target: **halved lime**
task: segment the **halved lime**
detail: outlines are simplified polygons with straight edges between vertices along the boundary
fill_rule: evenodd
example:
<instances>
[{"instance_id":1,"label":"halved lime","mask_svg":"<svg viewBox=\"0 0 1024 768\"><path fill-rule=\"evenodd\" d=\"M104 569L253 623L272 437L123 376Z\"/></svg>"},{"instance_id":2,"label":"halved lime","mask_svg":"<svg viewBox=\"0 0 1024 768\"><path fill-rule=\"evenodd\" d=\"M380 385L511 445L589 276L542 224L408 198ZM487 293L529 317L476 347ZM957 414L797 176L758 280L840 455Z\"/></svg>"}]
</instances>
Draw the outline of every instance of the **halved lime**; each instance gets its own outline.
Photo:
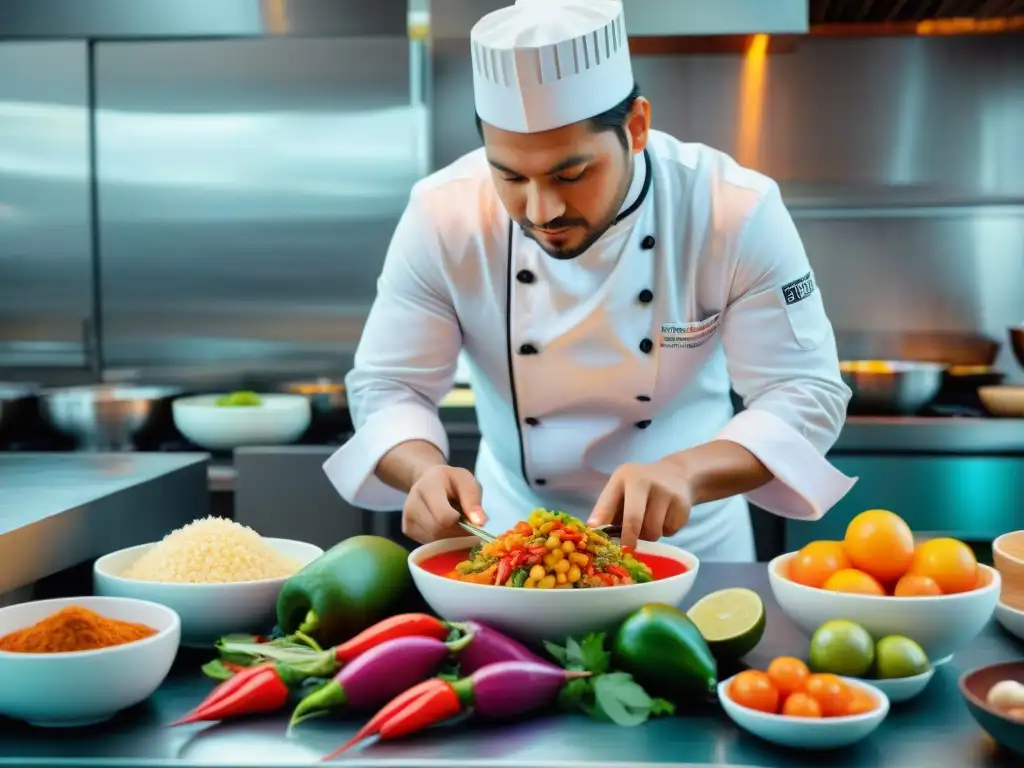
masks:
<instances>
[{"instance_id":1,"label":"halved lime","mask_svg":"<svg viewBox=\"0 0 1024 768\"><path fill-rule=\"evenodd\" d=\"M686 613L702 635L718 661L736 661L752 651L761 640L765 632L766 616L763 602L756 592L743 588L728 588L708 594L695 603Z\"/></svg>"}]
</instances>

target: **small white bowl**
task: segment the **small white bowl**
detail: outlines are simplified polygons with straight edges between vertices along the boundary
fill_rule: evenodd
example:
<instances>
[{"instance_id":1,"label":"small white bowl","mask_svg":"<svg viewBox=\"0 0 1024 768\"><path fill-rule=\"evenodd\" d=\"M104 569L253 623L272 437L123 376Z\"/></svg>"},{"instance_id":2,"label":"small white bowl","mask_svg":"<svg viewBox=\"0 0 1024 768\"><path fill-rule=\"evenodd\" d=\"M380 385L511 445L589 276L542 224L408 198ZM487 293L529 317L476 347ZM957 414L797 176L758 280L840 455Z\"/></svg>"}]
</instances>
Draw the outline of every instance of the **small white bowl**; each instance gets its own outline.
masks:
<instances>
[{"instance_id":1,"label":"small white bowl","mask_svg":"<svg viewBox=\"0 0 1024 768\"><path fill-rule=\"evenodd\" d=\"M1019 639L1024 640L1024 611L1018 610L1001 602L997 604L995 611L995 617L998 622L1005 630Z\"/></svg>"},{"instance_id":2,"label":"small white bowl","mask_svg":"<svg viewBox=\"0 0 1024 768\"><path fill-rule=\"evenodd\" d=\"M217 406L216 401L224 395L206 395L176 399L172 405L174 424L185 438L196 445L209 450L229 450L244 446L290 444L299 439L311 424L311 401L306 395L268 394L260 395L261 403L255 406Z\"/></svg>"},{"instance_id":3,"label":"small white bowl","mask_svg":"<svg viewBox=\"0 0 1024 768\"><path fill-rule=\"evenodd\" d=\"M265 633L276 623L276 600L287 577L254 581L206 584L153 582L123 578L121 574L156 543L150 543L121 550L100 558L95 562L93 572L94 591L97 595L125 597L151 601L171 608L181 616L182 646L208 648L224 635L236 633ZM312 544L284 539L264 538L264 542L281 553L305 565L321 556L324 550Z\"/></svg>"},{"instance_id":4,"label":"small white bowl","mask_svg":"<svg viewBox=\"0 0 1024 768\"><path fill-rule=\"evenodd\" d=\"M718 684L718 697L725 711L732 721L741 728L767 741L786 747L802 749L834 749L849 746L869 736L885 720L890 708L889 700L883 692L859 680L844 678L848 685L862 689L878 701L878 706L870 712L857 715L826 718L807 718L764 713L738 705L728 696L728 689L733 677Z\"/></svg>"},{"instance_id":5,"label":"small white bowl","mask_svg":"<svg viewBox=\"0 0 1024 768\"><path fill-rule=\"evenodd\" d=\"M924 691L934 676L936 667L932 666L926 671L920 674L904 678L880 679L861 679L861 681L878 689L884 693L892 704L903 703L914 698Z\"/></svg>"},{"instance_id":6,"label":"small white bowl","mask_svg":"<svg viewBox=\"0 0 1024 768\"><path fill-rule=\"evenodd\" d=\"M965 647L981 632L992 617L999 597L1001 582L1000 574L991 567L979 564L983 586L969 592L950 595L919 597L874 596L834 592L801 585L787 578L789 562L797 553L789 553L777 557L769 563L768 572L771 589L782 610L808 637L827 620L846 619L861 624L876 640L892 634L909 637L921 645L933 666L947 662L952 655Z\"/></svg>"},{"instance_id":7,"label":"small white bowl","mask_svg":"<svg viewBox=\"0 0 1024 768\"><path fill-rule=\"evenodd\" d=\"M0 714L42 727L80 727L108 720L120 711L136 705L150 697L167 677L178 651L181 625L178 615L167 607L149 602L122 598L92 597L74 597L22 603L0 609L0 636L32 625L69 606L80 606L112 619L142 623L157 630L157 634L139 641L103 649L71 653L27 654L0 651Z\"/></svg>"},{"instance_id":8,"label":"small white bowl","mask_svg":"<svg viewBox=\"0 0 1024 768\"><path fill-rule=\"evenodd\" d=\"M527 641L560 640L566 637L611 629L635 611L648 603L660 603L677 606L691 589L699 568L699 558L677 547L660 543L641 541L636 548L637 552L667 557L685 564L688 572L643 584L602 588L561 590L517 589L461 582L431 573L418 566L419 562L438 554L471 547L480 541L476 536L438 541L419 547L410 554L409 560L412 577L423 598L438 615L449 621L476 620Z\"/></svg>"}]
</instances>

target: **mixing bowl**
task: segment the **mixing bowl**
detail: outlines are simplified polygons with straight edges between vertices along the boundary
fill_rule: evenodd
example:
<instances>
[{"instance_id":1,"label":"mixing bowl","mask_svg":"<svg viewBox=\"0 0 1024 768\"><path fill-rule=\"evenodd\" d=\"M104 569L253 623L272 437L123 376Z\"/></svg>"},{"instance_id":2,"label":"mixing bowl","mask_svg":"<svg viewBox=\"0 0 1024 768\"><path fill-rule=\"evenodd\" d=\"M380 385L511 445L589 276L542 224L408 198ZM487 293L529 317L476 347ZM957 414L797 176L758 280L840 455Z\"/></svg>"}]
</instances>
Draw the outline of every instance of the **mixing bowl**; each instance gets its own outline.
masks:
<instances>
[{"instance_id":1,"label":"mixing bowl","mask_svg":"<svg viewBox=\"0 0 1024 768\"><path fill-rule=\"evenodd\" d=\"M222 636L234 633L267 633L276 621L276 601L286 577L254 581L206 584L154 582L123 578L121 574L156 543L150 543L121 550L100 558L95 562L93 572L94 592L98 595L132 598L151 601L172 608L181 618L182 645L189 647L209 647ZM311 544L284 539L264 538L265 543L304 566L323 554L323 549Z\"/></svg>"},{"instance_id":2,"label":"mixing bowl","mask_svg":"<svg viewBox=\"0 0 1024 768\"><path fill-rule=\"evenodd\" d=\"M290 444L298 440L309 427L311 420L311 402L306 396L286 394L260 395L260 404L251 406L221 406L216 403L223 395L205 395L177 399L173 404L174 423L185 438L196 445L209 450L231 450L242 446Z\"/></svg>"},{"instance_id":3,"label":"mixing bowl","mask_svg":"<svg viewBox=\"0 0 1024 768\"><path fill-rule=\"evenodd\" d=\"M782 611L809 636L826 621L845 618L861 625L877 640L889 634L905 635L921 645L933 664L941 664L972 641L992 618L999 598L1001 582L999 572L987 565L979 565L980 586L969 592L941 596L913 597L876 596L835 592L802 585L787 578L789 563L796 553L789 553L777 557L768 564L769 580L772 591Z\"/></svg>"},{"instance_id":4,"label":"mixing bowl","mask_svg":"<svg viewBox=\"0 0 1024 768\"><path fill-rule=\"evenodd\" d=\"M146 437L163 429L171 430L170 404L183 390L175 387L96 385L42 390L40 397L40 411L44 419L57 431L76 440L82 450L123 450L133 448L136 438Z\"/></svg>"},{"instance_id":5,"label":"mixing bowl","mask_svg":"<svg viewBox=\"0 0 1024 768\"><path fill-rule=\"evenodd\" d=\"M665 557L684 563L687 572L643 584L587 589L519 589L461 582L431 573L417 564L438 554L471 548L480 541L476 536L437 541L417 548L409 555L410 569L414 582L428 605L443 618L449 621L477 620L521 639L535 642L547 639L557 642L567 637L612 629L632 613L649 603L679 604L691 589L698 572L699 560L693 555L672 545L641 541L635 551Z\"/></svg>"}]
</instances>

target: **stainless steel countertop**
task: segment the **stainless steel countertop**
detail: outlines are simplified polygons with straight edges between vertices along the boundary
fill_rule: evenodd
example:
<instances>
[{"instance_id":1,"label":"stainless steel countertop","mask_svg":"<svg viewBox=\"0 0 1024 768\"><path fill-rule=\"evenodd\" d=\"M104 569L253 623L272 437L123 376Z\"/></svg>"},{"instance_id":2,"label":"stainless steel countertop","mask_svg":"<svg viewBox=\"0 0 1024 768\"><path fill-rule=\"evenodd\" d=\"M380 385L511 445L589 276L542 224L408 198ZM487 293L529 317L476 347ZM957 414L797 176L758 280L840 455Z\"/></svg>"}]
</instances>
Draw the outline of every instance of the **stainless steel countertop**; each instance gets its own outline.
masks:
<instances>
[{"instance_id":1,"label":"stainless steel countertop","mask_svg":"<svg viewBox=\"0 0 1024 768\"><path fill-rule=\"evenodd\" d=\"M345 768L637 768L697 765L797 768L920 768L931 766L966 768L1020 768L1020 758L993 750L990 741L972 719L957 689L957 677L970 668L1019 658L1023 646L991 622L972 643L937 670L925 693L912 701L893 707L882 726L866 740L828 754L778 748L741 731L715 706L701 707L683 716L659 719L635 728L621 728L582 717L547 714L513 723L484 723L435 729L404 741L380 744L328 765ZM199 671L212 654L183 650L168 680L147 702L95 727L54 732L0 719L0 767L61 766L84 768L249 768L311 765L350 737L359 724L359 718L321 718L286 736L286 713L202 727L167 728L207 694L214 684ZM804 653L808 638L783 614L772 596L764 564L704 563L682 606L685 610L704 594L727 587L745 587L756 591L764 598L767 622L765 636L746 661L762 670L774 656Z\"/></svg>"},{"instance_id":2,"label":"stainless steel countertop","mask_svg":"<svg viewBox=\"0 0 1024 768\"><path fill-rule=\"evenodd\" d=\"M157 540L172 530L210 512L206 454L166 453L12 453L0 455L0 595L25 587L46 577L118 549Z\"/></svg>"}]
</instances>

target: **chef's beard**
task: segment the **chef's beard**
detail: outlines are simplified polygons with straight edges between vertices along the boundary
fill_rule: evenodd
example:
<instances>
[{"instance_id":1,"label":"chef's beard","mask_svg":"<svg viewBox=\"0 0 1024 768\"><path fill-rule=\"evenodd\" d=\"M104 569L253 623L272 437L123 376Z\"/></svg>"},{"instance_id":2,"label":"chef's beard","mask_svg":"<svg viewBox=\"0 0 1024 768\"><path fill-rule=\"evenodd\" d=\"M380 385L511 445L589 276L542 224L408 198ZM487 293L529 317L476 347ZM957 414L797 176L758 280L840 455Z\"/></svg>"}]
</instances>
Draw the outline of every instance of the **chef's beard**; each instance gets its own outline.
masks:
<instances>
[{"instance_id":1,"label":"chef's beard","mask_svg":"<svg viewBox=\"0 0 1024 768\"><path fill-rule=\"evenodd\" d=\"M591 225L587 220L576 217L562 217L539 225L535 225L527 220L519 222L524 234L535 242L549 256L558 260L572 260L583 254L592 246L615 224L631 185L634 173L633 154L627 153L627 171L624 175L618 193L609 208L596 225ZM554 249L546 247L535 235L533 230L536 226L543 229L556 230L568 227L579 227L586 228L587 232L582 241L572 248Z\"/></svg>"}]
</instances>

